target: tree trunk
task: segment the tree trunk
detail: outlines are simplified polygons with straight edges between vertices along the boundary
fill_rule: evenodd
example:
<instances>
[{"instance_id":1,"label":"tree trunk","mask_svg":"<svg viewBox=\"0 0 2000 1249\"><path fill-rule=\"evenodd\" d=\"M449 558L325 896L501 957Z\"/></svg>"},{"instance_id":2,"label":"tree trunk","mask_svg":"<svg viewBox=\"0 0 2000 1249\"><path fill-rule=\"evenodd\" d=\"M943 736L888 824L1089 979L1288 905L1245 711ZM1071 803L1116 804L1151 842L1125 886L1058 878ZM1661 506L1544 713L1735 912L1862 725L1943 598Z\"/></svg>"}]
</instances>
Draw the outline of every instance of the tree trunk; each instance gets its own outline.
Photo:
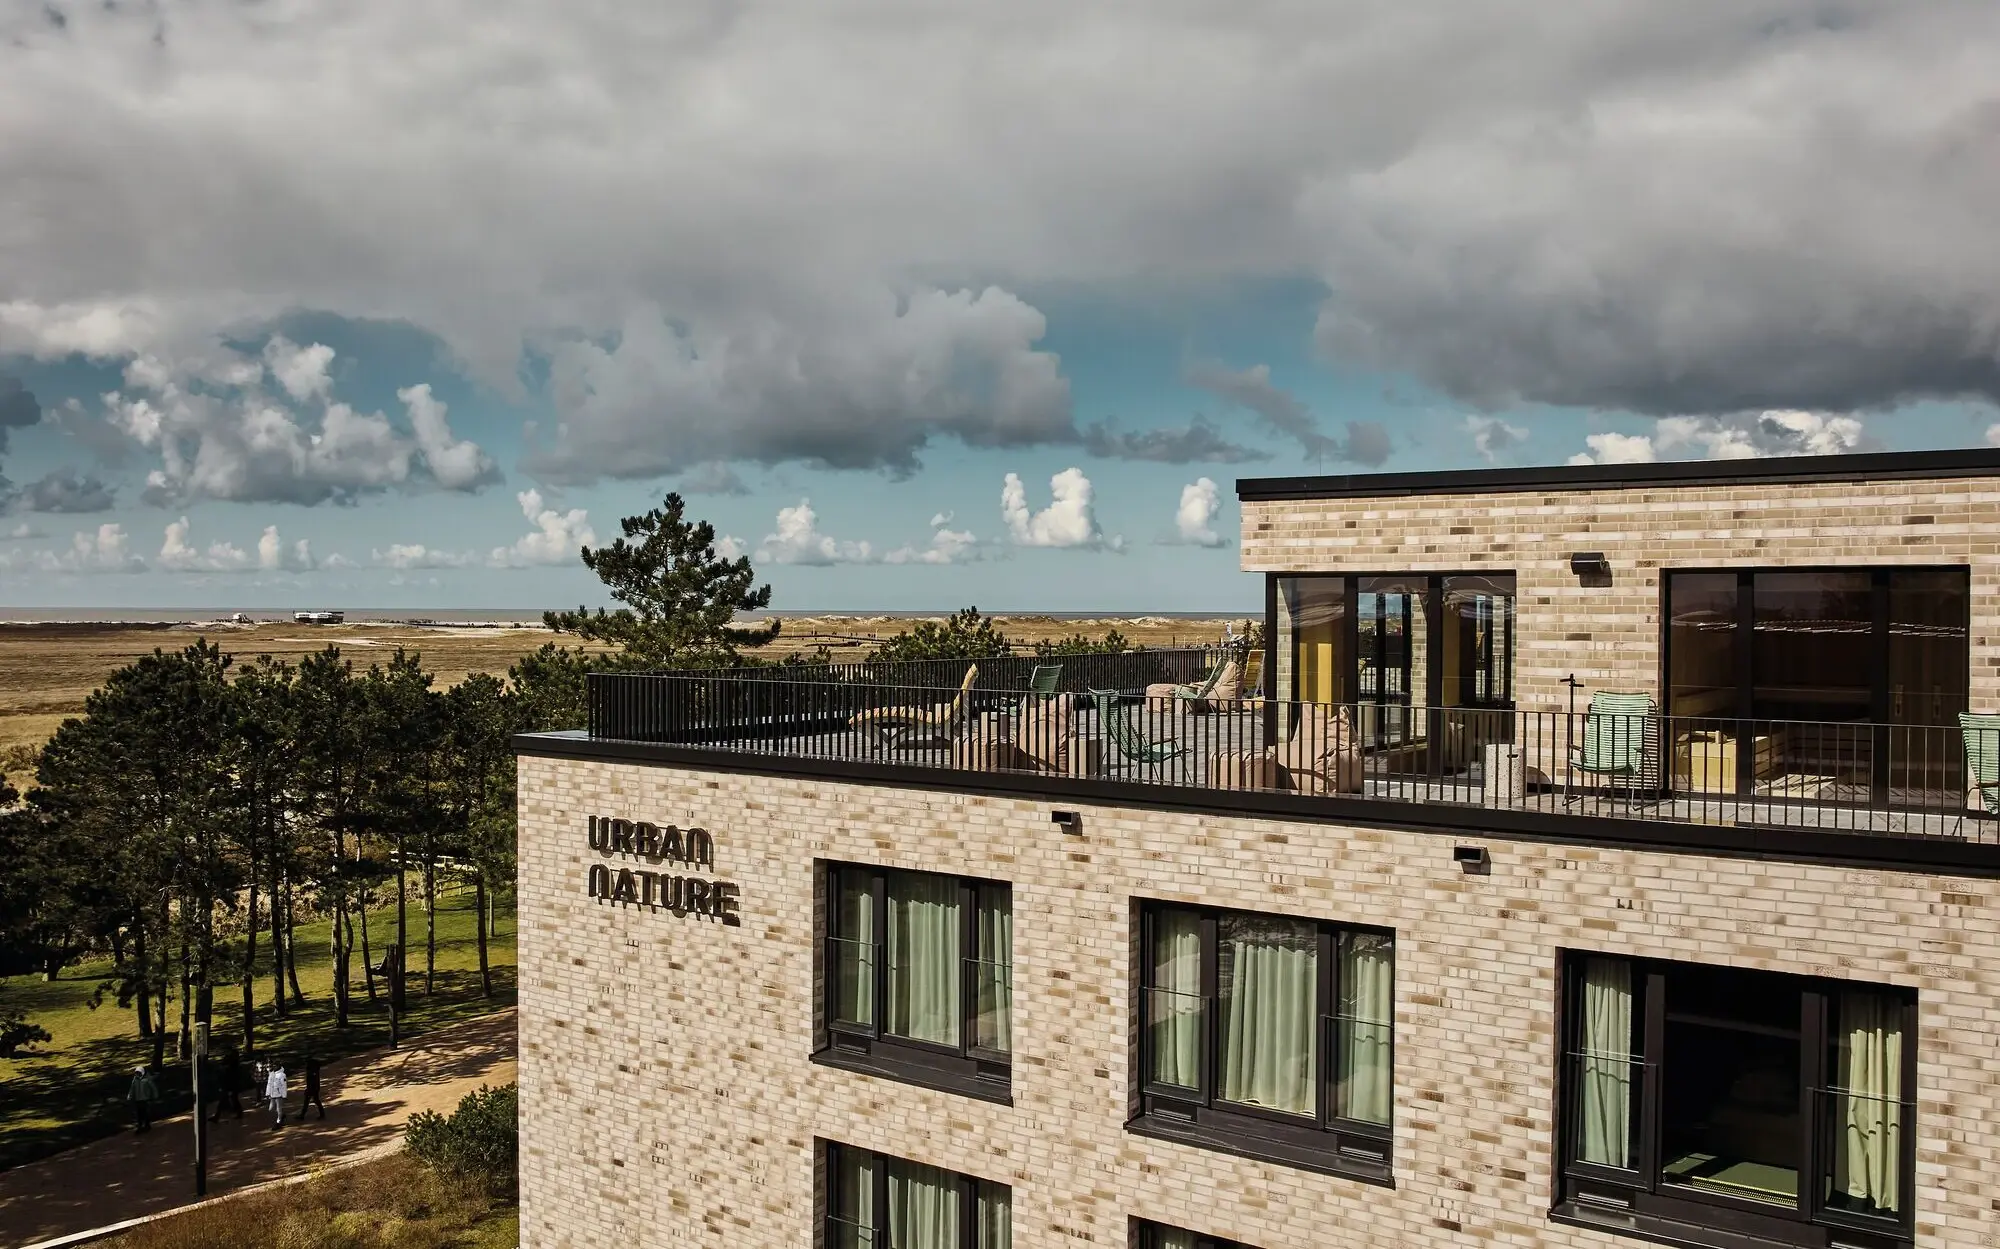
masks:
<instances>
[{"instance_id":1,"label":"tree trunk","mask_svg":"<svg viewBox=\"0 0 2000 1249\"><path fill-rule=\"evenodd\" d=\"M65 951L58 949L53 949L44 954L44 976L45 982L54 982L58 980L61 967L65 959Z\"/></svg>"},{"instance_id":2,"label":"tree trunk","mask_svg":"<svg viewBox=\"0 0 2000 1249\"><path fill-rule=\"evenodd\" d=\"M434 857L430 854L430 842L427 834L424 868L425 907L427 934L425 988L425 995L430 997L434 988L436 945L436 897Z\"/></svg>"},{"instance_id":3,"label":"tree trunk","mask_svg":"<svg viewBox=\"0 0 2000 1249\"><path fill-rule=\"evenodd\" d=\"M125 962L125 930L121 924L113 924L110 931L109 938L114 954L114 966L122 968Z\"/></svg>"},{"instance_id":4,"label":"tree trunk","mask_svg":"<svg viewBox=\"0 0 2000 1249\"><path fill-rule=\"evenodd\" d=\"M360 915L360 929L364 976L368 998L371 1004L378 1003L378 999L375 975L375 967L370 940L367 901L364 897L357 909ZM351 946L353 937L352 927L350 923L349 940Z\"/></svg>"},{"instance_id":5,"label":"tree trunk","mask_svg":"<svg viewBox=\"0 0 2000 1249\"><path fill-rule=\"evenodd\" d=\"M246 935L246 950L242 981L242 1023L244 1052L246 1057L255 1057L255 1014L254 991L258 928L258 900L257 879L253 836L252 859L247 877L248 889Z\"/></svg>"},{"instance_id":6,"label":"tree trunk","mask_svg":"<svg viewBox=\"0 0 2000 1249\"><path fill-rule=\"evenodd\" d=\"M491 999L492 987L488 955L488 945L485 918L487 895L483 871L475 873L475 926L482 996Z\"/></svg>"},{"instance_id":7,"label":"tree trunk","mask_svg":"<svg viewBox=\"0 0 2000 1249\"><path fill-rule=\"evenodd\" d=\"M191 1052L191 990L190 943L184 933L180 949L180 1025L176 1043L176 1060L185 1060Z\"/></svg>"},{"instance_id":8,"label":"tree trunk","mask_svg":"<svg viewBox=\"0 0 2000 1249\"><path fill-rule=\"evenodd\" d=\"M296 935L293 891L288 875L285 892L284 933L284 952L285 972L289 982L291 1004L295 1007L302 1007L306 1000L299 983L296 965Z\"/></svg>"},{"instance_id":9,"label":"tree trunk","mask_svg":"<svg viewBox=\"0 0 2000 1249\"><path fill-rule=\"evenodd\" d=\"M399 963L406 967L407 935L407 893L405 843L403 831L399 828L396 835L397 877L397 925L396 958ZM400 975L391 979L390 991L395 1010L402 1011L407 1009L406 998L400 983Z\"/></svg>"},{"instance_id":10,"label":"tree trunk","mask_svg":"<svg viewBox=\"0 0 2000 1249\"><path fill-rule=\"evenodd\" d=\"M135 972L137 991L134 999L136 1008L139 1035L141 1039L150 1039L153 1029L148 976L150 972L146 965L145 931L142 921L135 921L132 928Z\"/></svg>"}]
</instances>

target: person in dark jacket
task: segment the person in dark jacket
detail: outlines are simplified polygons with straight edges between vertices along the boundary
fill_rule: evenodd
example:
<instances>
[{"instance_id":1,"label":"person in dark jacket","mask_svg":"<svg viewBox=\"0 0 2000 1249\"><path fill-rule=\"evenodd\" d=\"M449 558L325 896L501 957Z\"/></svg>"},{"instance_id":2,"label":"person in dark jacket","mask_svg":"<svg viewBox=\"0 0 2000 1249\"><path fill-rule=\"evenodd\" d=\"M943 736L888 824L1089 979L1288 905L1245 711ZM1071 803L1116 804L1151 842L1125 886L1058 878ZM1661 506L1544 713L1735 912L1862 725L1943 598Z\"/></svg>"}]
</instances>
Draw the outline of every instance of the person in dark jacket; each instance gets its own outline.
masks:
<instances>
[{"instance_id":1,"label":"person in dark jacket","mask_svg":"<svg viewBox=\"0 0 2000 1249\"><path fill-rule=\"evenodd\" d=\"M158 1086L146 1065L141 1065L135 1069L128 1091L128 1099L133 1107L135 1118L135 1132L142 1133L150 1131L154 1104L159 1098Z\"/></svg>"},{"instance_id":2,"label":"person in dark jacket","mask_svg":"<svg viewBox=\"0 0 2000 1249\"><path fill-rule=\"evenodd\" d=\"M316 1107L322 1121L327 1117L322 1097L321 1084L321 1062L315 1057L309 1056L305 1059L304 1094L300 1114L300 1122L305 1120L307 1107Z\"/></svg>"},{"instance_id":3,"label":"person in dark jacket","mask_svg":"<svg viewBox=\"0 0 2000 1249\"><path fill-rule=\"evenodd\" d=\"M214 1081L214 1101L210 1121L218 1121L226 1107L231 1110L235 1118L240 1119L244 1116L240 1096L242 1073L240 1057L234 1048L227 1049L221 1059L211 1070L210 1076Z\"/></svg>"}]
</instances>

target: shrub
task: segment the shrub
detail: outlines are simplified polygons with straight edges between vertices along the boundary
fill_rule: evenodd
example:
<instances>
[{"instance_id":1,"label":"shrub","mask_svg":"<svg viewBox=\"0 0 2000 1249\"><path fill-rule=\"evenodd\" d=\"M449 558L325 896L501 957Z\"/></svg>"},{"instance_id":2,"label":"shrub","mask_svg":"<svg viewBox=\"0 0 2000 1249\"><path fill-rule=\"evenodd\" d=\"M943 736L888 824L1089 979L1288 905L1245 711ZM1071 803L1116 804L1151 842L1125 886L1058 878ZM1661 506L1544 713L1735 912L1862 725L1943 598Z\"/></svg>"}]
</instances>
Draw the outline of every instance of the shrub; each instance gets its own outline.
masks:
<instances>
[{"instance_id":1,"label":"shrub","mask_svg":"<svg viewBox=\"0 0 2000 1249\"><path fill-rule=\"evenodd\" d=\"M13 1058L18 1056L28 1045L51 1042L51 1035L43 1028L30 1022L18 1011L0 1012L0 1058Z\"/></svg>"},{"instance_id":2,"label":"shrub","mask_svg":"<svg viewBox=\"0 0 2000 1249\"><path fill-rule=\"evenodd\" d=\"M1044 640L1034 643L1034 655L1038 658L1057 658L1071 656L1102 654L1120 654L1139 649L1135 647L1116 629L1111 629L1102 639L1081 633L1069 635L1059 640Z\"/></svg>"},{"instance_id":3,"label":"shrub","mask_svg":"<svg viewBox=\"0 0 2000 1249\"><path fill-rule=\"evenodd\" d=\"M512 1197L517 1183L518 1133L517 1087L511 1084L497 1089L483 1086L465 1096L449 1117L426 1111L412 1115L406 1129L406 1148L411 1154L440 1175L496 1196Z\"/></svg>"},{"instance_id":4,"label":"shrub","mask_svg":"<svg viewBox=\"0 0 2000 1249\"><path fill-rule=\"evenodd\" d=\"M944 623L925 621L887 640L869 655L870 662L942 659L976 659L1010 654L1010 642L989 617L983 617L975 606L960 610Z\"/></svg>"}]
</instances>

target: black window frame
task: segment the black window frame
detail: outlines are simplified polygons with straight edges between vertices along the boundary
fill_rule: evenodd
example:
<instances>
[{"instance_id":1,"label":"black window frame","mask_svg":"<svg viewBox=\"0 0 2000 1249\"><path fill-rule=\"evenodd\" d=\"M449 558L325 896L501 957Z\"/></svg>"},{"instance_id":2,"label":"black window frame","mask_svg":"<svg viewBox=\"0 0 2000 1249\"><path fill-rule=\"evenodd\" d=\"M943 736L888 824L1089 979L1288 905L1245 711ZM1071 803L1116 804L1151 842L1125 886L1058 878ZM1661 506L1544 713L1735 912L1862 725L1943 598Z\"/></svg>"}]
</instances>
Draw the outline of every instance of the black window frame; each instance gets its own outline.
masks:
<instances>
[{"instance_id":1,"label":"black window frame","mask_svg":"<svg viewBox=\"0 0 2000 1249\"><path fill-rule=\"evenodd\" d=\"M1137 1027L1136 1113L1126 1126L1129 1131L1393 1188L1395 1110L1396 1031L1392 1006L1389 1043L1391 1078L1390 1123L1374 1124L1334 1116L1341 935L1362 934L1388 937L1391 944L1391 1000L1395 991L1395 932L1392 928L1335 922L1314 917L1144 899L1138 906L1139 972L1133 1016ZM1217 1094L1216 1070L1221 1039L1218 924L1227 916L1245 916L1313 925L1319 938L1315 1011L1316 1111L1310 1122L1304 1116L1222 1101ZM1200 917L1202 1008L1198 1090L1152 1082L1153 1052L1152 1005L1156 971L1151 953L1159 916L1166 911L1190 912Z\"/></svg>"},{"instance_id":2,"label":"black window frame","mask_svg":"<svg viewBox=\"0 0 2000 1249\"><path fill-rule=\"evenodd\" d=\"M1890 684L1891 604L1896 574L1957 574L1963 581L1965 656L1962 710L1970 710L1975 638L1973 623L1975 589L1969 564L1911 563L1907 564L1688 566L1661 569L1659 579L1659 690L1662 713L1671 721L1755 726L1761 719L1755 715L1757 606L1755 587L1758 574L1865 574L1869 580L1872 655L1870 661L1870 750L1869 803L1887 806L1891 793L1891 728L1894 723ZM1674 638L1674 580L1684 576L1735 577L1735 705L1731 714L1684 716L1676 715L1672 657ZM1737 793L1748 795L1755 791L1754 728L1735 730ZM1956 733L1955 726L1939 726L1940 731Z\"/></svg>"},{"instance_id":3,"label":"black window frame","mask_svg":"<svg viewBox=\"0 0 2000 1249\"><path fill-rule=\"evenodd\" d=\"M978 1002L976 971L979 919L985 898L1004 890L1011 906L1013 886L1008 882L944 873L834 861L820 861L816 873L825 897L816 947L821 985L813 1062L1011 1106L1012 1036L1006 1052L975 1045ZM935 877L958 883L962 930L959 1044L950 1046L885 1034L883 1021L888 965L886 951L888 880L898 875ZM841 880L849 875L868 880L872 901L875 956L874 1023L868 1027L838 1020L838 914ZM1010 998L1012 1002L1012 952L1009 948Z\"/></svg>"},{"instance_id":4,"label":"black window frame","mask_svg":"<svg viewBox=\"0 0 2000 1249\"><path fill-rule=\"evenodd\" d=\"M1150 1220L1134 1219L1136 1249L1163 1249L1166 1235L1177 1233L1194 1237L1194 1249L1252 1249L1252 1247L1237 1241L1205 1234L1186 1228Z\"/></svg>"},{"instance_id":5,"label":"black window frame","mask_svg":"<svg viewBox=\"0 0 2000 1249\"><path fill-rule=\"evenodd\" d=\"M1551 1217L1561 1222L1626 1233L1677 1245L1711 1245L1726 1249L1749 1243L1794 1245L1809 1249L1906 1249L1915 1239L1918 1048L1920 1041L1917 991L1904 986L1843 980L1702 963L1568 949L1561 951L1555 1146L1556 1202ZM1667 978L1676 967L1785 980L1800 996L1800 1195L1796 1209L1668 1184L1663 1177L1662 1143L1666 1073ZM1902 999L1903 1008L1901 1186L1908 1199L1896 1220L1827 1208L1818 1194L1828 1163L1831 1122L1820 1112L1829 1092L1830 1010L1839 992L1859 989ZM1637 1086L1633 1110L1635 1166L1621 1169L1576 1160L1584 961L1615 958L1631 965L1635 1015Z\"/></svg>"},{"instance_id":6,"label":"black window frame","mask_svg":"<svg viewBox=\"0 0 2000 1249\"><path fill-rule=\"evenodd\" d=\"M840 1244L836 1223L847 1214L841 1207L841 1165L843 1153L871 1157L875 1165L874 1209L886 1213L888 1206L888 1169L894 1163L937 1167L908 1158L823 1139L818 1142L823 1165L822 1208L817 1223L819 1249L833 1249ZM965 1174L948 1167L938 1167L951 1176L959 1189L961 1211L959 1245L954 1249L989 1249L979 1244L978 1198L982 1190L1000 1190L1009 1194L1009 1218L1012 1214L1011 1185ZM871 1229L874 1244L888 1246L889 1238L886 1226Z\"/></svg>"}]
</instances>

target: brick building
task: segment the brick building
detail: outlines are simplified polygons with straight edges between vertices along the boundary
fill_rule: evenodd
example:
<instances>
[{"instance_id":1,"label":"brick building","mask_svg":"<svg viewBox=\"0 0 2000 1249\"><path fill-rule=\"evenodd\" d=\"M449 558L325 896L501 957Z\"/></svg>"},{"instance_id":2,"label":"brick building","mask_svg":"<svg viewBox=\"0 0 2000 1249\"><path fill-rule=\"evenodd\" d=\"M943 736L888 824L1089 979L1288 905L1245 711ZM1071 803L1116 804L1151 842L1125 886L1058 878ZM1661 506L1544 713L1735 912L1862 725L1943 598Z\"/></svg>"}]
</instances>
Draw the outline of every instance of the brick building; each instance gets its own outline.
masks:
<instances>
[{"instance_id":1,"label":"brick building","mask_svg":"<svg viewBox=\"0 0 2000 1249\"><path fill-rule=\"evenodd\" d=\"M1469 1245L1974 1246L2000 1244L2000 931L1995 925L2000 759L1993 592L2000 562L2000 454L1961 453L1241 482L1244 567L1268 574L1262 651L1066 660L1055 695L1034 694L1028 663L592 678L590 730L520 738L522 1238L531 1247L701 1244L981 1249Z\"/></svg>"}]
</instances>

